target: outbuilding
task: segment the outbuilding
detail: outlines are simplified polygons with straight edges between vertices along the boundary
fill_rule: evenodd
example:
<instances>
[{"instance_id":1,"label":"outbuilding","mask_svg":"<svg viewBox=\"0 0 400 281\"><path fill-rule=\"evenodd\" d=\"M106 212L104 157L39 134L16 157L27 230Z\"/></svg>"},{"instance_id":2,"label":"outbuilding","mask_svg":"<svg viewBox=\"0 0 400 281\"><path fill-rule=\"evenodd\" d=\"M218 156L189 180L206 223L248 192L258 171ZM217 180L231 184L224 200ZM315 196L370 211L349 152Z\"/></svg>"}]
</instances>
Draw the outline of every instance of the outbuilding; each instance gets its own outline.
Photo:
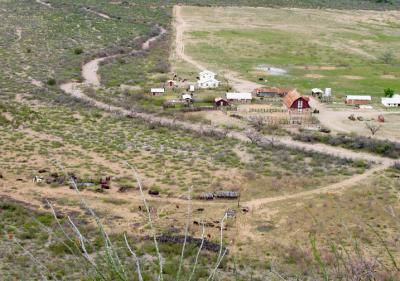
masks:
<instances>
[{"instance_id":1,"label":"outbuilding","mask_svg":"<svg viewBox=\"0 0 400 281\"><path fill-rule=\"evenodd\" d=\"M227 94L226 92L226 97L227 101L232 102L249 103L252 101L252 93L248 93L232 92L228 92Z\"/></svg>"},{"instance_id":2,"label":"outbuilding","mask_svg":"<svg viewBox=\"0 0 400 281\"><path fill-rule=\"evenodd\" d=\"M229 102L225 99L221 97L217 97L219 98L215 98L215 102L214 103L216 107L220 107L229 106Z\"/></svg>"},{"instance_id":3,"label":"outbuilding","mask_svg":"<svg viewBox=\"0 0 400 281\"><path fill-rule=\"evenodd\" d=\"M345 103L349 105L365 105L370 103L372 99L371 100L371 96L365 95L347 95L346 98Z\"/></svg>"},{"instance_id":4,"label":"outbuilding","mask_svg":"<svg viewBox=\"0 0 400 281\"><path fill-rule=\"evenodd\" d=\"M187 101L185 102L191 103L193 99L191 95L189 94L182 94L182 100Z\"/></svg>"},{"instance_id":5,"label":"outbuilding","mask_svg":"<svg viewBox=\"0 0 400 281\"><path fill-rule=\"evenodd\" d=\"M166 83L166 87L172 88L176 86L177 82L174 80L168 80L164 83Z\"/></svg>"},{"instance_id":6,"label":"outbuilding","mask_svg":"<svg viewBox=\"0 0 400 281\"><path fill-rule=\"evenodd\" d=\"M254 94L258 97L270 97L274 98L275 97L284 97L290 90L291 89L283 88L271 87L273 88L258 88L253 91L253 95Z\"/></svg>"},{"instance_id":7,"label":"outbuilding","mask_svg":"<svg viewBox=\"0 0 400 281\"><path fill-rule=\"evenodd\" d=\"M382 104L387 107L400 107L400 96L399 94L395 94L394 96L390 98L386 97L381 99Z\"/></svg>"},{"instance_id":8,"label":"outbuilding","mask_svg":"<svg viewBox=\"0 0 400 281\"><path fill-rule=\"evenodd\" d=\"M295 110L299 112L301 112L306 109L310 109L311 108L309 104L309 97L307 97L301 96L299 92L296 89L291 91L283 98L283 103L287 109L291 111Z\"/></svg>"},{"instance_id":9,"label":"outbuilding","mask_svg":"<svg viewBox=\"0 0 400 281\"><path fill-rule=\"evenodd\" d=\"M151 95L155 96L159 96L164 94L165 93L165 89L163 88L151 88Z\"/></svg>"},{"instance_id":10,"label":"outbuilding","mask_svg":"<svg viewBox=\"0 0 400 281\"><path fill-rule=\"evenodd\" d=\"M313 88L311 91L313 97L321 97L324 93L324 91L318 88Z\"/></svg>"}]
</instances>

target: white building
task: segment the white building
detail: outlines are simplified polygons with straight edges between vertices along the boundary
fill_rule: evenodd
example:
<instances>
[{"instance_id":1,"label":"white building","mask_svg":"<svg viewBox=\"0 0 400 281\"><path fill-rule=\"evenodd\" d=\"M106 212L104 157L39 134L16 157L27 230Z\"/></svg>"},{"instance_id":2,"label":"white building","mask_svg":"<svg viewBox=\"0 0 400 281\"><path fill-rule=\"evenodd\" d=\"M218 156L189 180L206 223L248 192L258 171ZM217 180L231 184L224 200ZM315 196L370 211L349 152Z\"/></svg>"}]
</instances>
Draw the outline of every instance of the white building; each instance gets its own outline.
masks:
<instances>
[{"instance_id":1,"label":"white building","mask_svg":"<svg viewBox=\"0 0 400 281\"><path fill-rule=\"evenodd\" d=\"M230 92L226 93L226 98L228 101L235 102L240 102L244 103L247 102L251 102L252 98L252 94L250 93L241 93L233 92Z\"/></svg>"},{"instance_id":2,"label":"white building","mask_svg":"<svg viewBox=\"0 0 400 281\"><path fill-rule=\"evenodd\" d=\"M400 96L398 93L391 98L382 98L381 101L384 106L389 107L399 107L400 105Z\"/></svg>"},{"instance_id":3,"label":"white building","mask_svg":"<svg viewBox=\"0 0 400 281\"><path fill-rule=\"evenodd\" d=\"M347 95L346 98L345 102L346 104L359 105L364 104L368 104L370 103L372 99L371 96L363 95Z\"/></svg>"},{"instance_id":4,"label":"white building","mask_svg":"<svg viewBox=\"0 0 400 281\"><path fill-rule=\"evenodd\" d=\"M216 88L220 85L218 84L221 82L216 79L215 78L216 74L210 71L206 70L205 70L199 73L199 79L197 83L197 87L205 89L210 88Z\"/></svg>"},{"instance_id":5,"label":"white building","mask_svg":"<svg viewBox=\"0 0 400 281\"><path fill-rule=\"evenodd\" d=\"M191 102L193 98L192 97L190 94L183 94L182 96L182 100L184 100L190 102Z\"/></svg>"},{"instance_id":6,"label":"white building","mask_svg":"<svg viewBox=\"0 0 400 281\"><path fill-rule=\"evenodd\" d=\"M161 95L165 93L165 89L163 88L151 88L151 93L153 96L157 96Z\"/></svg>"}]
</instances>

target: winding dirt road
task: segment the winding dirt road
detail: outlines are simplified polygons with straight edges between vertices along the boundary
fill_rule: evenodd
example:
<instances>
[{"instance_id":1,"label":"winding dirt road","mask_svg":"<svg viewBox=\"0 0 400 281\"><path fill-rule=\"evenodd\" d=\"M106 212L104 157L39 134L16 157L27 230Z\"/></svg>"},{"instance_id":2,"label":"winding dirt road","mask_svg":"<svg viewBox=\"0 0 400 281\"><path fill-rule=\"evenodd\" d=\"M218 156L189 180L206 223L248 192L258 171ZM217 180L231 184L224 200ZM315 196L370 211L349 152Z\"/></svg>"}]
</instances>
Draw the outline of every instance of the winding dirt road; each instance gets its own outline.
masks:
<instances>
[{"instance_id":1,"label":"winding dirt road","mask_svg":"<svg viewBox=\"0 0 400 281\"><path fill-rule=\"evenodd\" d=\"M320 144L311 144L295 141L289 138L264 136L261 141L284 145L293 148L316 152L339 157L357 160L363 160L376 163L374 167L364 173L334 184L317 189L298 193L273 197L255 199L242 203L254 209L260 207L265 204L285 200L305 197L316 194L336 192L353 185L366 179L373 174L384 170L393 164L394 160L365 153L360 153L341 148ZM117 112L123 115L143 119L147 122L158 122L163 126L176 126L180 128L197 132L204 132L208 130L221 131L211 126L206 126L173 120L168 118L155 116L151 114L131 111L120 107L110 105L94 99L88 96L82 91L81 86L100 87L100 78L97 73L100 62L115 56L109 57L97 58L85 64L82 69L83 83L77 83L71 82L63 84L60 87L65 93L90 103L94 106L103 110ZM201 65L191 59L184 54L184 46L177 44L177 51L181 50L180 56L200 69L204 69ZM230 132L227 136L246 142L250 141L244 132ZM160 34L147 40L142 46L142 49L148 49L153 42L166 32L162 28ZM162 198L152 199L158 201L165 201L171 203L177 203L186 204L187 200L182 199ZM180 23L181 28L177 28L177 38L182 38L185 25L184 21ZM180 8L178 5L174 10L175 15L179 14ZM226 205L226 203L220 202L208 202L211 204L217 204ZM201 201L199 204L208 204ZM178 16L177 21L181 20ZM238 81L245 81L240 79Z\"/></svg>"}]
</instances>

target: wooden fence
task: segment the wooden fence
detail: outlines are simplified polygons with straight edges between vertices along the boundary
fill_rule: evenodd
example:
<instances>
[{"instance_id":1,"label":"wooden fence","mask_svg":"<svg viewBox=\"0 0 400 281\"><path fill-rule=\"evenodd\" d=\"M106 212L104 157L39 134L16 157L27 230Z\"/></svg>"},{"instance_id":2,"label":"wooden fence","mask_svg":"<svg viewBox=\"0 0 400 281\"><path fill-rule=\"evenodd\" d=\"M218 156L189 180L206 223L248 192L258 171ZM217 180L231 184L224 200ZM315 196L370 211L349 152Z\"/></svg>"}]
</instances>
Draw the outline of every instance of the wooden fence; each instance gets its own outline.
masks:
<instances>
[{"instance_id":1,"label":"wooden fence","mask_svg":"<svg viewBox=\"0 0 400 281\"><path fill-rule=\"evenodd\" d=\"M247 112L254 113L287 113L288 111L289 110L277 108L252 108Z\"/></svg>"}]
</instances>

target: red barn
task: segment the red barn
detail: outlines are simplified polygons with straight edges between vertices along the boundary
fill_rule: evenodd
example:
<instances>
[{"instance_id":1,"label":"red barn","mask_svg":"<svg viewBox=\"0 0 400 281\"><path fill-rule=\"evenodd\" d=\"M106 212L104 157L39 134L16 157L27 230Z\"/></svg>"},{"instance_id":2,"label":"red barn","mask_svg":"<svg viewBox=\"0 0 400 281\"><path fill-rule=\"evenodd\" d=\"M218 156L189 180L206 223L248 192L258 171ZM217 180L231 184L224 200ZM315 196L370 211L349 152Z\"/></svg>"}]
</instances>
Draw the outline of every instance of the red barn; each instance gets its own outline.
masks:
<instances>
[{"instance_id":1,"label":"red barn","mask_svg":"<svg viewBox=\"0 0 400 281\"><path fill-rule=\"evenodd\" d=\"M311 108L309 104L309 97L305 97L301 96L299 92L296 90L292 90L283 98L283 102L287 109L292 111L294 110L298 110L296 111L301 112L306 109L310 109Z\"/></svg>"},{"instance_id":2,"label":"red barn","mask_svg":"<svg viewBox=\"0 0 400 281\"><path fill-rule=\"evenodd\" d=\"M229 102L225 99L221 97L217 98L215 98L215 106L218 107L229 106Z\"/></svg>"}]
</instances>

